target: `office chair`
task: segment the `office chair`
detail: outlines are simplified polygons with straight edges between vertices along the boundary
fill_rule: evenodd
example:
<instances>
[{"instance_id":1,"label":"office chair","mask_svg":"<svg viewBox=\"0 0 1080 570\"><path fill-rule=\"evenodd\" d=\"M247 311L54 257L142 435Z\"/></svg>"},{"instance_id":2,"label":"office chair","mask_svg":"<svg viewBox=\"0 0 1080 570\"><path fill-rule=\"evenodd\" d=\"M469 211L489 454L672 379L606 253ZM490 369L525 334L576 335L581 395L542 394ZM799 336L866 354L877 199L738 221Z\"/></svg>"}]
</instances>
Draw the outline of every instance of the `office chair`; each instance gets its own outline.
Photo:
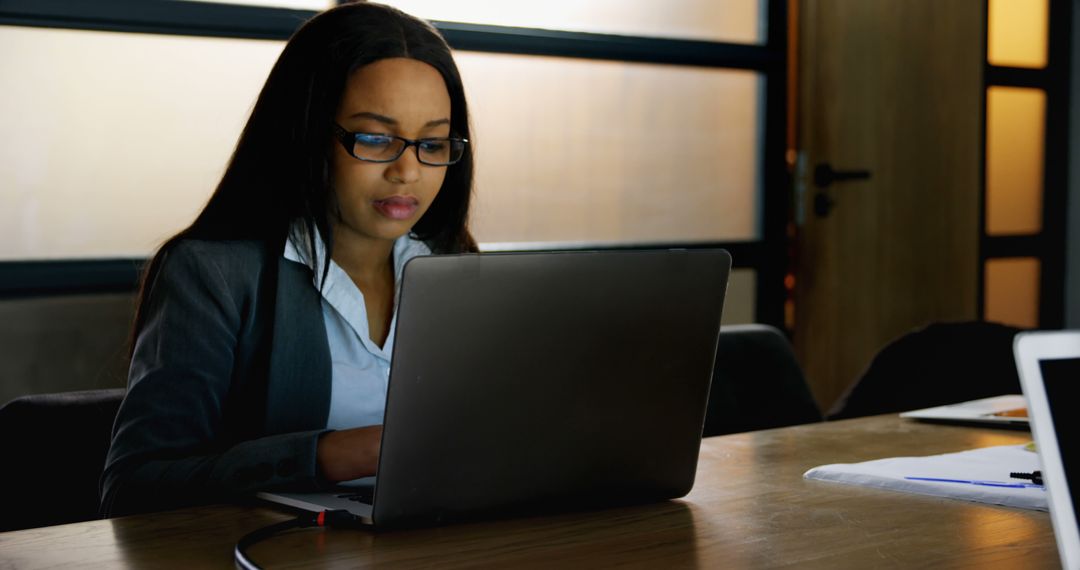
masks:
<instances>
[{"instance_id":1,"label":"office chair","mask_svg":"<svg viewBox=\"0 0 1080 570\"><path fill-rule=\"evenodd\" d=\"M1013 337L1023 329L990 322L967 321L950 323L934 323L906 334L892 341L879 351L861 377L855 381L827 414L828 420L843 419L905 411L1001 395L1021 393L1013 352Z\"/></svg>"},{"instance_id":2,"label":"office chair","mask_svg":"<svg viewBox=\"0 0 1080 570\"><path fill-rule=\"evenodd\" d=\"M0 480L0 532L98 519L99 499L98 483L110 442L112 426L124 393L124 389L107 389L24 396L14 399L0 408L0 455L5 463Z\"/></svg>"},{"instance_id":3,"label":"office chair","mask_svg":"<svg viewBox=\"0 0 1080 570\"><path fill-rule=\"evenodd\" d=\"M801 369L785 336L776 328L760 324L721 327L714 373L703 433L703 437L773 428L822 421L822 415L807 386Z\"/></svg>"}]
</instances>

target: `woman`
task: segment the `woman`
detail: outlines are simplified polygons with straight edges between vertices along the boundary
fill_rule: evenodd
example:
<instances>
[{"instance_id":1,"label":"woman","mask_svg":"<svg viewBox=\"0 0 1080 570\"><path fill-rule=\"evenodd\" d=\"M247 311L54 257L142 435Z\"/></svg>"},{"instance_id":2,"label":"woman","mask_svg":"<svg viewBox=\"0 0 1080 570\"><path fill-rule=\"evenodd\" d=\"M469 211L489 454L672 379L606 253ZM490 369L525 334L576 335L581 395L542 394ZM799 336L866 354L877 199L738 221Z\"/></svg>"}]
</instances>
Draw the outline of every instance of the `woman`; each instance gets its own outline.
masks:
<instances>
[{"instance_id":1,"label":"woman","mask_svg":"<svg viewBox=\"0 0 1080 570\"><path fill-rule=\"evenodd\" d=\"M461 80L446 43L431 26L394 9L362 2L331 9L306 23L289 41L270 74L219 186L195 222L163 245L148 267L135 321L128 391L118 415L102 481L102 511L108 516L232 498L267 488L309 490L375 473L394 328L395 295L405 261L419 254L476 251L465 225L473 179L467 110Z\"/></svg>"}]
</instances>

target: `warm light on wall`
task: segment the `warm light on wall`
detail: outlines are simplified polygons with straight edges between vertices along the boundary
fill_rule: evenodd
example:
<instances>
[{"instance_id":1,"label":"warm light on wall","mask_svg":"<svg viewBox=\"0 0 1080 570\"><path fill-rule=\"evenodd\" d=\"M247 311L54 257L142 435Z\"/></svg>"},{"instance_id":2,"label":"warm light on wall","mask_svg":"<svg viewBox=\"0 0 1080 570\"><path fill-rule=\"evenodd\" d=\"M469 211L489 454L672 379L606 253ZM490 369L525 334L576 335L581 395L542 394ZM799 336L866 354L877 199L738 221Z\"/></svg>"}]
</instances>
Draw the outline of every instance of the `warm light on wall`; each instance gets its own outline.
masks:
<instances>
[{"instance_id":1,"label":"warm light on wall","mask_svg":"<svg viewBox=\"0 0 1080 570\"><path fill-rule=\"evenodd\" d=\"M990 87L987 94L986 125L986 234L991 235L1016 235L1038 233L1042 228L1045 119L1046 93L1041 89L1002 87Z\"/></svg>"},{"instance_id":2,"label":"warm light on wall","mask_svg":"<svg viewBox=\"0 0 1080 570\"><path fill-rule=\"evenodd\" d=\"M987 260L985 267L984 320L1003 323L1024 328L1037 328L1039 323L1039 302L1040 262L1034 258L1002 258Z\"/></svg>"},{"instance_id":3,"label":"warm light on wall","mask_svg":"<svg viewBox=\"0 0 1080 570\"><path fill-rule=\"evenodd\" d=\"M989 0L988 27L988 60L991 65L1034 68L1043 68L1047 65L1048 42L1048 0Z\"/></svg>"}]
</instances>

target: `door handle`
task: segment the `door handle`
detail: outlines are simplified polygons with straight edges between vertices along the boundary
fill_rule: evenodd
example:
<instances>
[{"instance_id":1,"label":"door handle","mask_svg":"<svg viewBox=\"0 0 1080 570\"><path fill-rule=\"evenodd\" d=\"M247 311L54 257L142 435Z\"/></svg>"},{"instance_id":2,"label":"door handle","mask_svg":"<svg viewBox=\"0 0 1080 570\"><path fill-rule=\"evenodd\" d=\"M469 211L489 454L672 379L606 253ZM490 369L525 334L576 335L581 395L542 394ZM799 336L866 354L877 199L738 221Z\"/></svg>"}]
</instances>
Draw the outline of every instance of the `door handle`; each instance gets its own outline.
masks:
<instances>
[{"instance_id":1,"label":"door handle","mask_svg":"<svg viewBox=\"0 0 1080 570\"><path fill-rule=\"evenodd\" d=\"M833 169L829 163L817 164L814 171L813 180L816 187L821 188L826 188L835 182L840 182L856 180L863 180L871 178L871 172L867 170L838 171Z\"/></svg>"},{"instance_id":2,"label":"door handle","mask_svg":"<svg viewBox=\"0 0 1080 570\"><path fill-rule=\"evenodd\" d=\"M813 210L818 217L827 217L835 205L835 200L826 193L826 189L836 182L841 182L857 180L865 180L871 178L871 172L867 170L838 171L833 169L829 163L821 163L814 168L813 181L818 190L814 195Z\"/></svg>"},{"instance_id":3,"label":"door handle","mask_svg":"<svg viewBox=\"0 0 1080 570\"><path fill-rule=\"evenodd\" d=\"M835 204L835 201L824 192L819 191L815 193L813 203L813 209L816 216L822 218L828 216Z\"/></svg>"}]
</instances>

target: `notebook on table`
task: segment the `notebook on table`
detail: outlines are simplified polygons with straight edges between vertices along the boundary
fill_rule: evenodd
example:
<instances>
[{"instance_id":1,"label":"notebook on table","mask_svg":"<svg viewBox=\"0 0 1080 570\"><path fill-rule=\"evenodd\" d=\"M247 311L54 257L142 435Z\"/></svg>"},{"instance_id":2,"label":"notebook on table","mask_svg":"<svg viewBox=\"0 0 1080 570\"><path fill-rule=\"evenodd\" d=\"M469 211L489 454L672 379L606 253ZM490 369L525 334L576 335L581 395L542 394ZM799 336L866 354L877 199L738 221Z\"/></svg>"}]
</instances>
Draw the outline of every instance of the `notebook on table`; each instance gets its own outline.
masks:
<instances>
[{"instance_id":1,"label":"notebook on table","mask_svg":"<svg viewBox=\"0 0 1080 570\"><path fill-rule=\"evenodd\" d=\"M731 260L724 250L702 249L460 255L413 258L404 269L377 478L366 488L316 494L260 493L258 497L306 510L345 509L377 527L428 525L469 518L657 501L684 496L693 485Z\"/></svg>"},{"instance_id":2,"label":"notebook on table","mask_svg":"<svg viewBox=\"0 0 1080 570\"><path fill-rule=\"evenodd\" d=\"M969 423L1001 426L1002 427L1027 428L1029 424L1028 412L1024 396L1017 394L1015 395L1006 395L904 412L899 415L905 418L947 423Z\"/></svg>"},{"instance_id":3,"label":"notebook on table","mask_svg":"<svg viewBox=\"0 0 1080 570\"><path fill-rule=\"evenodd\" d=\"M1078 531L1077 508L1080 503L1080 415L1077 408L1080 403L1080 331L1058 331L1054 332L1030 332L1018 334L1014 343L1014 350L1021 383L1030 413L1032 429L1042 466L1041 473L1048 496L1051 517L1063 567L1069 569L1080 568L1080 531Z\"/></svg>"}]
</instances>

